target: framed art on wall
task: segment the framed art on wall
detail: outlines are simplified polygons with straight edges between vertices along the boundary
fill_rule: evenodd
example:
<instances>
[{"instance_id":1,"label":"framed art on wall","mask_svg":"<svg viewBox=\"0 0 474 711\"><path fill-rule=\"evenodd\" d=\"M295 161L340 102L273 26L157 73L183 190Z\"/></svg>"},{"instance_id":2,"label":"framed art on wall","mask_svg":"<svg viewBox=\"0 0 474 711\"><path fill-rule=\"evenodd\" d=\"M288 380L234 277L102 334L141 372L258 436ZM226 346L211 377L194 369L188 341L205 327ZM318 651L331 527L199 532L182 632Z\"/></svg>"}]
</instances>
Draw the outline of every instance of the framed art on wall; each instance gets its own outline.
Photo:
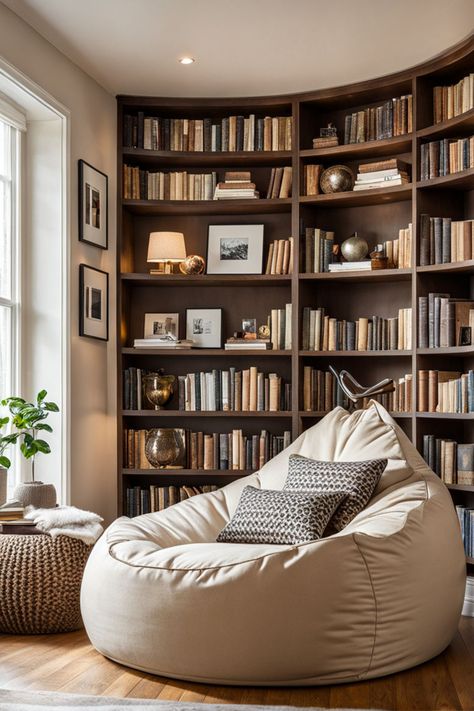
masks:
<instances>
[{"instance_id":1,"label":"framed art on wall","mask_svg":"<svg viewBox=\"0 0 474 711\"><path fill-rule=\"evenodd\" d=\"M262 274L264 224L248 225L243 225L209 225L207 253L207 274Z\"/></svg>"},{"instance_id":2,"label":"framed art on wall","mask_svg":"<svg viewBox=\"0 0 474 711\"><path fill-rule=\"evenodd\" d=\"M81 264L79 274L79 284L80 294L79 335L106 341L108 340L108 327L109 305L108 284L109 274L103 271Z\"/></svg>"},{"instance_id":3,"label":"framed art on wall","mask_svg":"<svg viewBox=\"0 0 474 711\"><path fill-rule=\"evenodd\" d=\"M144 338L155 338L159 336L164 336L170 333L178 339L179 333L179 313L145 313L144 330Z\"/></svg>"},{"instance_id":4,"label":"framed art on wall","mask_svg":"<svg viewBox=\"0 0 474 711\"><path fill-rule=\"evenodd\" d=\"M108 249L108 176L95 168L83 160L79 160L79 240L103 249Z\"/></svg>"},{"instance_id":5,"label":"framed art on wall","mask_svg":"<svg viewBox=\"0 0 474 711\"><path fill-rule=\"evenodd\" d=\"M186 339L194 341L193 346L199 348L220 348L222 345L222 309L218 308L211 308L207 309L200 308L196 309L186 309Z\"/></svg>"}]
</instances>

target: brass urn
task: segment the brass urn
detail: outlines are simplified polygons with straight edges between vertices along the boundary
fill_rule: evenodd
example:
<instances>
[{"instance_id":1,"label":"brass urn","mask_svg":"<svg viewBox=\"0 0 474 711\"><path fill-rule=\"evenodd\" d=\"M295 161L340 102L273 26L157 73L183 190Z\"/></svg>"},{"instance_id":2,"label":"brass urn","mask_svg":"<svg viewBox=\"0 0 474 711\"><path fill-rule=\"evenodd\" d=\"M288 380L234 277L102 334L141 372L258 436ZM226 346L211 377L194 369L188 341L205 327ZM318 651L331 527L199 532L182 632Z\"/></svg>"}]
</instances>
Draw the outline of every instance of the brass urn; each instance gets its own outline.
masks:
<instances>
[{"instance_id":1,"label":"brass urn","mask_svg":"<svg viewBox=\"0 0 474 711\"><path fill-rule=\"evenodd\" d=\"M182 464L178 464L182 459L184 455L185 447L183 435L183 431L179 429L167 428L158 428L147 431L145 442L145 455L150 464L156 468L180 469L183 468Z\"/></svg>"},{"instance_id":2,"label":"brass urn","mask_svg":"<svg viewBox=\"0 0 474 711\"><path fill-rule=\"evenodd\" d=\"M173 387L176 379L174 375L164 375L162 370L155 373L150 373L143 376L144 393L148 401L154 406L155 410L160 410L168 401L173 393Z\"/></svg>"}]
</instances>

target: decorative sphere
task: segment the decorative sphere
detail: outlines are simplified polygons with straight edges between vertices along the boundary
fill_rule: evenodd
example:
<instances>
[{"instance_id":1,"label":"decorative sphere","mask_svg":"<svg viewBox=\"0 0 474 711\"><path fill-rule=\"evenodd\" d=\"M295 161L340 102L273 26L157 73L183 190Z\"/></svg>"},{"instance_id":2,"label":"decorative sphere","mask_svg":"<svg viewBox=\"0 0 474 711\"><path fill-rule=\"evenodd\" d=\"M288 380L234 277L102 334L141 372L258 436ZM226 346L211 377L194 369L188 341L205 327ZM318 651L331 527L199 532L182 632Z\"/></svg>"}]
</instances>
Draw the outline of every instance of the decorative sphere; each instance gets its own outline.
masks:
<instances>
[{"instance_id":1,"label":"decorative sphere","mask_svg":"<svg viewBox=\"0 0 474 711\"><path fill-rule=\"evenodd\" d=\"M341 248L342 253L345 259L350 262L363 260L367 256L369 249L368 244L365 239L359 236L356 233L342 243Z\"/></svg>"},{"instance_id":2,"label":"decorative sphere","mask_svg":"<svg viewBox=\"0 0 474 711\"><path fill-rule=\"evenodd\" d=\"M330 167L323 171L320 181L321 189L325 194L339 192L344 192L352 190L355 180L353 172L349 167L342 165L336 165Z\"/></svg>"},{"instance_id":3,"label":"decorative sphere","mask_svg":"<svg viewBox=\"0 0 474 711\"><path fill-rule=\"evenodd\" d=\"M179 267L181 272L186 275L201 274L205 271L205 262L204 258L198 255L189 255L184 261L180 263Z\"/></svg>"}]
</instances>

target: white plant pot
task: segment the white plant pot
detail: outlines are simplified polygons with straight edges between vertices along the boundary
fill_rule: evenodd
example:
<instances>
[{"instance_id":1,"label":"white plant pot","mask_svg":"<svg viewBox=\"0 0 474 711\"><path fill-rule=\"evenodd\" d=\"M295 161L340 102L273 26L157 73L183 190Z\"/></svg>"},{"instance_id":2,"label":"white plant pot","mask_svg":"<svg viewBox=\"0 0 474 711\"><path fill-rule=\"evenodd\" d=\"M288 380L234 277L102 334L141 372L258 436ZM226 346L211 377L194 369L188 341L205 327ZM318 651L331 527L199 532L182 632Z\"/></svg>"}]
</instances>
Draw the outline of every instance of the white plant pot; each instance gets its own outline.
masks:
<instances>
[{"instance_id":1,"label":"white plant pot","mask_svg":"<svg viewBox=\"0 0 474 711\"><path fill-rule=\"evenodd\" d=\"M17 485L13 493L13 499L19 501L23 507L31 505L37 508L52 508L56 506L57 497L55 488L53 484L45 484L39 480L34 482L24 482Z\"/></svg>"}]
</instances>

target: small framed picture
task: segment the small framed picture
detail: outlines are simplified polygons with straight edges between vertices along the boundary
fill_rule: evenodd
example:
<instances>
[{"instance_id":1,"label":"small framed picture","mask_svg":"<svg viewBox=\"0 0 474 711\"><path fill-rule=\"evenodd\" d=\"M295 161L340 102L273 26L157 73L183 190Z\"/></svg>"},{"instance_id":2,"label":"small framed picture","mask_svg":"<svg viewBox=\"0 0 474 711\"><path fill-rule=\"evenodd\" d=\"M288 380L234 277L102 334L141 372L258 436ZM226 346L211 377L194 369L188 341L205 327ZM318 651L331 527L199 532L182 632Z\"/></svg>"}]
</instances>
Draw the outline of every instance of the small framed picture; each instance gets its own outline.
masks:
<instances>
[{"instance_id":1,"label":"small framed picture","mask_svg":"<svg viewBox=\"0 0 474 711\"><path fill-rule=\"evenodd\" d=\"M144 328L144 338L152 338L166 335L170 333L178 339L179 333L179 313L145 313Z\"/></svg>"},{"instance_id":2,"label":"small framed picture","mask_svg":"<svg viewBox=\"0 0 474 711\"><path fill-rule=\"evenodd\" d=\"M472 336L471 327L467 326L461 326L459 333L459 346L468 346L472 345Z\"/></svg>"},{"instance_id":3,"label":"small framed picture","mask_svg":"<svg viewBox=\"0 0 474 711\"><path fill-rule=\"evenodd\" d=\"M222 345L222 309L218 308L212 308L208 309L186 309L186 338L194 341L194 346L200 348L220 348Z\"/></svg>"},{"instance_id":4,"label":"small framed picture","mask_svg":"<svg viewBox=\"0 0 474 711\"><path fill-rule=\"evenodd\" d=\"M109 298L108 291L108 285L109 275L105 272L88 266L80 263L79 280L80 296L79 335L108 341Z\"/></svg>"},{"instance_id":5,"label":"small framed picture","mask_svg":"<svg viewBox=\"0 0 474 711\"><path fill-rule=\"evenodd\" d=\"M255 225L209 225L207 252L207 274L262 274L264 224Z\"/></svg>"},{"instance_id":6,"label":"small framed picture","mask_svg":"<svg viewBox=\"0 0 474 711\"><path fill-rule=\"evenodd\" d=\"M108 249L108 176L82 160L79 160L79 240L93 245L102 249Z\"/></svg>"},{"instance_id":7,"label":"small framed picture","mask_svg":"<svg viewBox=\"0 0 474 711\"><path fill-rule=\"evenodd\" d=\"M242 320L242 327L243 337L249 340L253 340L257 338L257 323L255 318L248 318Z\"/></svg>"}]
</instances>

